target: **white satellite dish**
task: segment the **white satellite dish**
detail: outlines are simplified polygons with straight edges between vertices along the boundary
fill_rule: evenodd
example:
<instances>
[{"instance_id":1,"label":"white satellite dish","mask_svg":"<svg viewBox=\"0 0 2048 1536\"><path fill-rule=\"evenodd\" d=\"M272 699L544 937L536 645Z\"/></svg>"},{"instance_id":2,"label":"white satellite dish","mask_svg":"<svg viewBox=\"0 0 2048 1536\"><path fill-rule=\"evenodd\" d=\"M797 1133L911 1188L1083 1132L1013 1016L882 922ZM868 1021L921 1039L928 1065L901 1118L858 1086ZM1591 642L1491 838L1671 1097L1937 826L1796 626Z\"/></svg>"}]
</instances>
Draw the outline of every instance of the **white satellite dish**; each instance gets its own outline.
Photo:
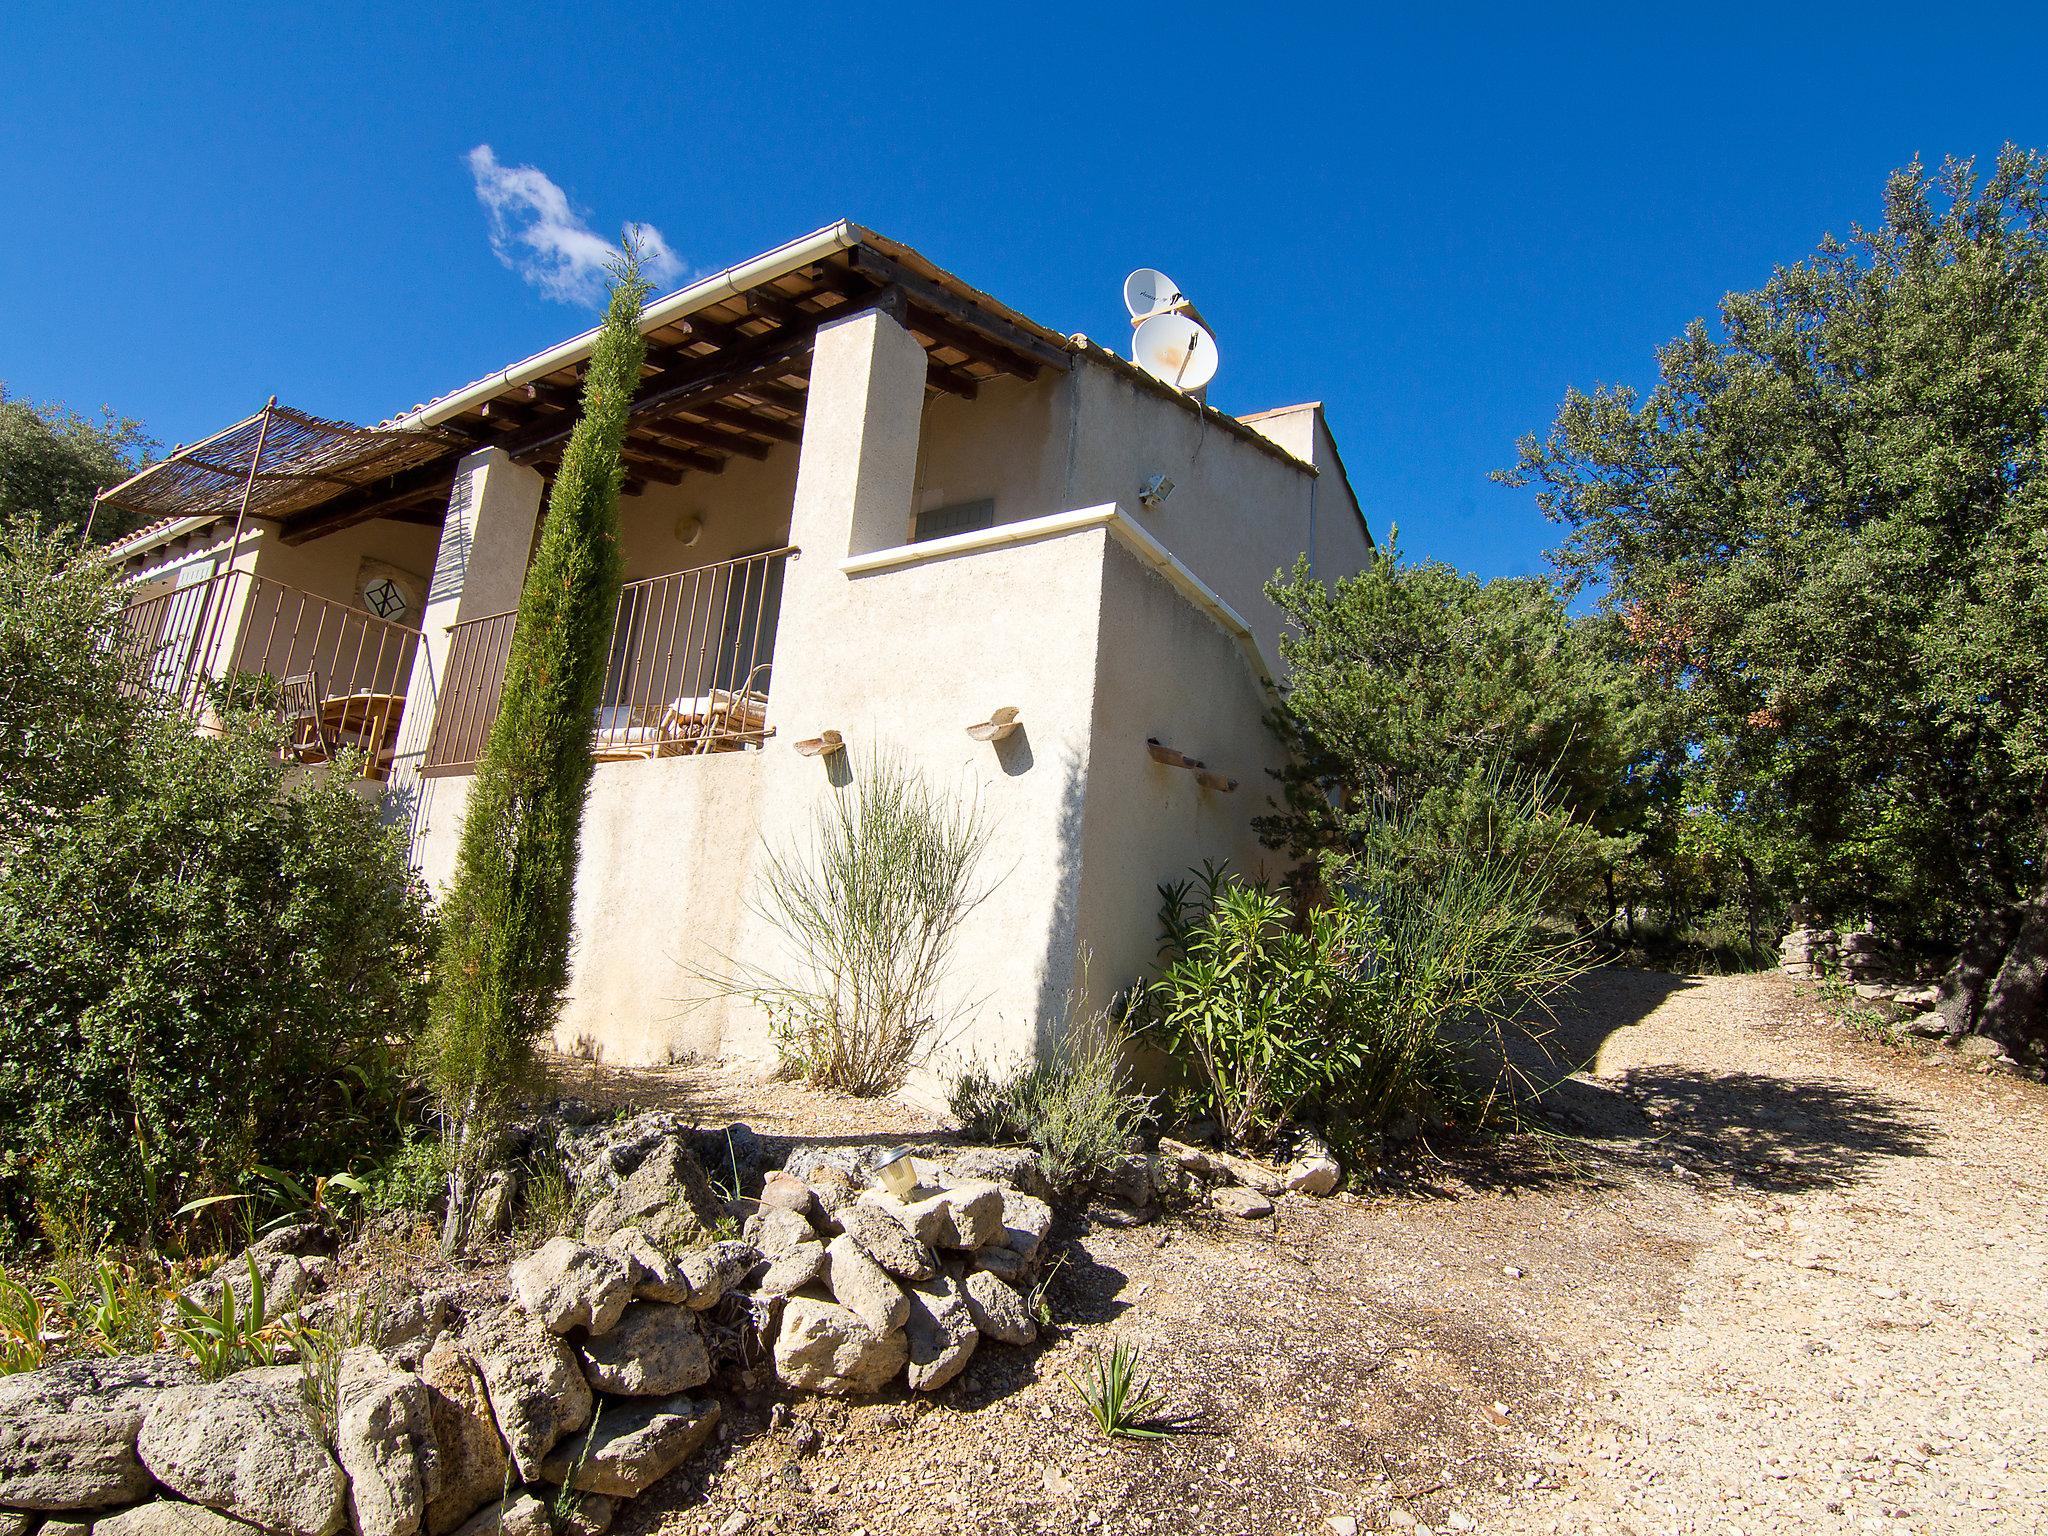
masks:
<instances>
[{"instance_id":1,"label":"white satellite dish","mask_svg":"<svg viewBox=\"0 0 2048 1536\"><path fill-rule=\"evenodd\" d=\"M1127 276L1124 286L1124 301L1134 323L1156 314L1167 312L1184 299L1172 278L1155 269L1141 267Z\"/></svg>"},{"instance_id":2,"label":"white satellite dish","mask_svg":"<svg viewBox=\"0 0 2048 1536\"><path fill-rule=\"evenodd\" d=\"M1152 315L1138 323L1133 336L1133 361L1155 377L1177 389L1191 393L1201 390L1216 376L1219 360L1216 338L1202 325L1184 314L1169 312Z\"/></svg>"}]
</instances>

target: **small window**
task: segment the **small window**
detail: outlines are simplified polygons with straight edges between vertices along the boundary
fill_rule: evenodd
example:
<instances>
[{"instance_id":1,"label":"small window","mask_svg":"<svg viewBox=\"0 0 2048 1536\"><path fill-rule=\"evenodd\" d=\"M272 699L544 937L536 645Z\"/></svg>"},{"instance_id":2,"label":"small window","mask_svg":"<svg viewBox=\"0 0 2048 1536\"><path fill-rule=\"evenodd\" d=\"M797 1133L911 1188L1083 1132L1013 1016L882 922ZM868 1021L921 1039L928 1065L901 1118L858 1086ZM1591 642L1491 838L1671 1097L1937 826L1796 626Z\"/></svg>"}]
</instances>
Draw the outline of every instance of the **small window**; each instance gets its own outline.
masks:
<instances>
[{"instance_id":1,"label":"small window","mask_svg":"<svg viewBox=\"0 0 2048 1536\"><path fill-rule=\"evenodd\" d=\"M994 498L985 498L926 510L917 515L913 541L923 542L954 535L988 529L994 525Z\"/></svg>"}]
</instances>

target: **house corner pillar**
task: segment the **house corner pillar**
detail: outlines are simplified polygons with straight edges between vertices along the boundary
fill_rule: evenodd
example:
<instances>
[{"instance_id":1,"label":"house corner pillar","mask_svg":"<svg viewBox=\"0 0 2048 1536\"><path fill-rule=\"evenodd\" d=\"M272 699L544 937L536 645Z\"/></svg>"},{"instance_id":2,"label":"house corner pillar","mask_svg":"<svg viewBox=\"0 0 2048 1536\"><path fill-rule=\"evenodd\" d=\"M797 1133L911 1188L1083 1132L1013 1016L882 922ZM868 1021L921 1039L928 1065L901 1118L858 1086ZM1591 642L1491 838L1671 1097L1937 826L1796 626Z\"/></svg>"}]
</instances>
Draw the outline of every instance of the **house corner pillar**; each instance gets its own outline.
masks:
<instances>
[{"instance_id":1,"label":"house corner pillar","mask_svg":"<svg viewBox=\"0 0 2048 1536\"><path fill-rule=\"evenodd\" d=\"M451 643L451 625L517 607L546 484L539 472L519 464L498 447L470 453L458 463L421 619L422 635L410 675L390 782L393 790L419 799L419 770L425 756Z\"/></svg>"}]
</instances>

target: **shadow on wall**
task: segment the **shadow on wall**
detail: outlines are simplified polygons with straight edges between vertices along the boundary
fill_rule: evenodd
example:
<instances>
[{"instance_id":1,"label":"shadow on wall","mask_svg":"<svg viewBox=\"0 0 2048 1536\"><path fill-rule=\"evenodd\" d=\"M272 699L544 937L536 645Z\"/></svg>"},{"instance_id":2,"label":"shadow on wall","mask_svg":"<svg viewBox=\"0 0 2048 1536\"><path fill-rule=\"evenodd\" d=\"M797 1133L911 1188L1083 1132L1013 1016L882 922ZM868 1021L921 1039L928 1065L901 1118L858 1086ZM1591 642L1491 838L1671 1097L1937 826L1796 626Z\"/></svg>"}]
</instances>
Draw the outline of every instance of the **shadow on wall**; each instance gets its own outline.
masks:
<instances>
[{"instance_id":1,"label":"shadow on wall","mask_svg":"<svg viewBox=\"0 0 2048 1536\"><path fill-rule=\"evenodd\" d=\"M1037 1059L1043 1060L1065 1032L1070 1012L1089 1003L1080 995L1082 983L1078 928L1078 902L1085 789L1080 761L1069 752L1063 765L1056 829L1057 857L1053 880L1053 908L1046 926L1046 956L1036 1009L1034 1050ZM1008 758L1001 758L1002 748L1024 737L1022 730L996 746L1006 772L1011 771ZM1024 746L1028 766L1029 746Z\"/></svg>"}]
</instances>

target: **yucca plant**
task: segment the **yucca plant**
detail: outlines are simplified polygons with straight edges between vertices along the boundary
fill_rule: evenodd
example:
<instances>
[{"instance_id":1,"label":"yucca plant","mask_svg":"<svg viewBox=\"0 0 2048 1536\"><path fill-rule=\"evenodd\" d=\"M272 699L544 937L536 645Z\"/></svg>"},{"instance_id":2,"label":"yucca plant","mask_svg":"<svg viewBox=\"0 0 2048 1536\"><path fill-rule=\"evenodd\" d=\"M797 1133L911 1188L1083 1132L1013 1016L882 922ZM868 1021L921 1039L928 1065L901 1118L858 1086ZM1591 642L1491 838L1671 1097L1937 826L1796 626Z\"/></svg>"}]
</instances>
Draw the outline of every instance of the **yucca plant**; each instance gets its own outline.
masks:
<instances>
[{"instance_id":1,"label":"yucca plant","mask_svg":"<svg viewBox=\"0 0 2048 1536\"><path fill-rule=\"evenodd\" d=\"M223 1282L219 1301L211 1312L182 1295L173 1301L174 1320L165 1327L166 1334L187 1352L207 1380L218 1380L243 1368L276 1364L280 1339L268 1326L263 1278L253 1257L245 1256L250 1292L248 1303L240 1303L232 1286Z\"/></svg>"},{"instance_id":2,"label":"yucca plant","mask_svg":"<svg viewBox=\"0 0 2048 1536\"><path fill-rule=\"evenodd\" d=\"M61 1277L52 1280L60 1310L72 1323L77 1341L103 1354L112 1355L148 1351L155 1346L165 1289L142 1275L134 1265L103 1257L96 1261L90 1276L78 1283Z\"/></svg>"},{"instance_id":3,"label":"yucca plant","mask_svg":"<svg viewBox=\"0 0 2048 1536\"><path fill-rule=\"evenodd\" d=\"M1065 1379L1081 1399L1101 1432L1112 1437L1159 1439L1170 1433L1170 1426L1154 1421L1165 1400L1151 1390L1149 1378L1141 1376L1139 1347L1120 1340L1114 1343L1106 1355L1097 1354L1081 1377L1069 1373Z\"/></svg>"},{"instance_id":4,"label":"yucca plant","mask_svg":"<svg viewBox=\"0 0 2048 1536\"><path fill-rule=\"evenodd\" d=\"M0 1266L0 1375L36 1369L42 1363L47 1347L45 1333L47 1318L42 1302L27 1286L7 1275Z\"/></svg>"}]
</instances>

